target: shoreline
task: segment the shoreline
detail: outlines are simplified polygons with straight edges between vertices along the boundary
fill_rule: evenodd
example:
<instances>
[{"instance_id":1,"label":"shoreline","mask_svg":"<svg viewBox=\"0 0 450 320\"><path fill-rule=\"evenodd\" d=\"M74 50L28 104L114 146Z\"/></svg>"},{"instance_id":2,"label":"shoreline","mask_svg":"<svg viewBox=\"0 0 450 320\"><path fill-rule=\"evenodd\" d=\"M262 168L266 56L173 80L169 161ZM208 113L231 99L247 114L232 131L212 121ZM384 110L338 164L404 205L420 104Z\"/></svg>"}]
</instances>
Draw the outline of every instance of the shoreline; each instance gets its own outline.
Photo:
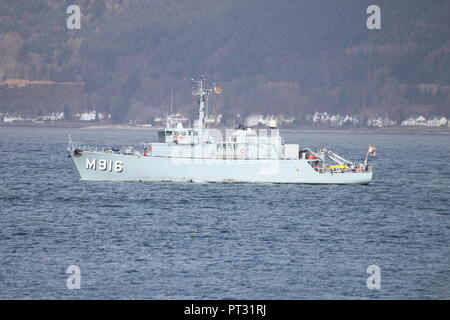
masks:
<instances>
[{"instance_id":1,"label":"shoreline","mask_svg":"<svg viewBox=\"0 0 450 320\"><path fill-rule=\"evenodd\" d=\"M415 134L438 135L450 135L450 127L440 128L407 127L392 127L390 128L381 128L377 129L373 128L344 128L340 129L334 128L278 128L282 131L287 132L314 133L326 133L349 134ZM1 123L0 128L5 127L17 127L40 128L63 128L85 130L151 130L151 131L160 129L162 127L150 127L136 126L124 124L98 124L86 125L82 123L74 122L67 123L41 124L15 123ZM224 127L220 127L217 129L222 130L227 129Z\"/></svg>"},{"instance_id":2,"label":"shoreline","mask_svg":"<svg viewBox=\"0 0 450 320\"><path fill-rule=\"evenodd\" d=\"M332 129L334 128L326 129L300 129L282 129L282 131L287 131L309 133L329 133L352 134L415 134L438 135L450 135L450 129L438 129L440 128L432 129L406 128L393 129L391 128L369 129L362 128L342 129Z\"/></svg>"}]
</instances>

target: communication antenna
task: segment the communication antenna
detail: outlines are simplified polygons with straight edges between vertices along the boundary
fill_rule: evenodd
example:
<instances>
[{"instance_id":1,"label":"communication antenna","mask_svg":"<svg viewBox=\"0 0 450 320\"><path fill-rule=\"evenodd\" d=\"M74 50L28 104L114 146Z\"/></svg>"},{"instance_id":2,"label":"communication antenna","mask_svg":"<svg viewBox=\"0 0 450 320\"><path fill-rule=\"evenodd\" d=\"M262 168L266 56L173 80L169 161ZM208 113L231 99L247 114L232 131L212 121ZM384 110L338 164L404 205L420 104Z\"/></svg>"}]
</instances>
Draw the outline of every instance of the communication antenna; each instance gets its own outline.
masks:
<instances>
[{"instance_id":1,"label":"communication antenna","mask_svg":"<svg viewBox=\"0 0 450 320\"><path fill-rule=\"evenodd\" d=\"M196 99L199 106L198 119L200 128L205 128L206 126L207 103L207 99L210 94L212 91L212 89L206 89L203 87L204 77L205 76L201 75L199 80L198 81L191 78L191 79L195 84L195 85L192 89L192 94Z\"/></svg>"},{"instance_id":2,"label":"communication antenna","mask_svg":"<svg viewBox=\"0 0 450 320\"><path fill-rule=\"evenodd\" d=\"M171 89L170 98L170 113L173 114L173 92Z\"/></svg>"}]
</instances>

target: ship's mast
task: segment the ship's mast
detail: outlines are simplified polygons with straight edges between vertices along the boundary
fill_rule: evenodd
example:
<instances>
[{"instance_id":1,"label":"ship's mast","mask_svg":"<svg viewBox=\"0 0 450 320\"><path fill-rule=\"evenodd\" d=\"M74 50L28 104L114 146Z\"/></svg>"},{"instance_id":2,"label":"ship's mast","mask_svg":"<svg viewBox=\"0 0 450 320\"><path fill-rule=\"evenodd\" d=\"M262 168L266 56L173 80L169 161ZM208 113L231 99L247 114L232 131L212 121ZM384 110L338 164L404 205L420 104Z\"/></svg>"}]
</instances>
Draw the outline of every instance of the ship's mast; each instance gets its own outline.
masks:
<instances>
[{"instance_id":1,"label":"ship's mast","mask_svg":"<svg viewBox=\"0 0 450 320\"><path fill-rule=\"evenodd\" d=\"M200 80L196 80L192 79L191 80L196 83L196 87L193 88L192 93L193 96L196 97L197 102L199 106L198 117L198 125L200 128L204 128L206 123L207 108L206 107L206 101L208 97L212 90L213 89L207 89L203 88L204 76L200 76Z\"/></svg>"}]
</instances>

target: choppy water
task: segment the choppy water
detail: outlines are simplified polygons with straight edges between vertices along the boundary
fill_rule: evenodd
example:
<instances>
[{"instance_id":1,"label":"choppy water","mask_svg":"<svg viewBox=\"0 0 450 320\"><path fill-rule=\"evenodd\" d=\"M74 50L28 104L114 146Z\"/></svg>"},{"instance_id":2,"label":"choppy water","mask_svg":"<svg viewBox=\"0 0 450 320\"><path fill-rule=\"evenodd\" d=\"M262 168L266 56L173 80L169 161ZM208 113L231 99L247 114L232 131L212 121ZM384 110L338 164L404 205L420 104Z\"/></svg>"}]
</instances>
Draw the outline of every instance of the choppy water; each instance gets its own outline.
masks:
<instances>
[{"instance_id":1,"label":"choppy water","mask_svg":"<svg viewBox=\"0 0 450 320\"><path fill-rule=\"evenodd\" d=\"M251 299L406 298L450 298L450 199L450 136L366 134L326 134L284 133L286 143L299 142L304 146L324 145L351 159L362 159L369 143L378 147L378 156L374 161L375 180L368 186L341 186L162 183L104 183L80 182L76 171L65 151L67 133L66 129L0 127L0 298L90 298L197 299L247 298ZM157 137L154 131L73 130L74 141L89 144L136 144ZM366 268L373 263L381 267L381 290L368 290ZM73 263L81 268L81 290L68 290L66 268Z\"/></svg>"}]
</instances>

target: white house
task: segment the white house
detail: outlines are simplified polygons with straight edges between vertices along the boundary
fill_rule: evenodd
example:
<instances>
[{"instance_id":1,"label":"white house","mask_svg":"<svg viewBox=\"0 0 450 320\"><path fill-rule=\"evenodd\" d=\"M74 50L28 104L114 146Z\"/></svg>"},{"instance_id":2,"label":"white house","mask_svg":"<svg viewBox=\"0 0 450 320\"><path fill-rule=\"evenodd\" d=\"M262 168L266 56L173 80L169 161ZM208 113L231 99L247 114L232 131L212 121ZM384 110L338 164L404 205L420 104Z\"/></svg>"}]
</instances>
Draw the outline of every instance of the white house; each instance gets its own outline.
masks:
<instances>
[{"instance_id":1,"label":"white house","mask_svg":"<svg viewBox=\"0 0 450 320\"><path fill-rule=\"evenodd\" d=\"M331 125L336 126L342 126L343 122L343 118L338 114L337 115L333 115L330 117L330 121Z\"/></svg>"},{"instance_id":2,"label":"white house","mask_svg":"<svg viewBox=\"0 0 450 320\"><path fill-rule=\"evenodd\" d=\"M3 118L3 122L8 123L16 122L20 121L24 121L24 118L20 115L14 115L6 113Z\"/></svg>"},{"instance_id":3,"label":"white house","mask_svg":"<svg viewBox=\"0 0 450 320\"><path fill-rule=\"evenodd\" d=\"M442 116L437 116L434 115L430 116L426 123L427 126L431 127L435 127L446 126L448 122L447 118L446 118Z\"/></svg>"},{"instance_id":4,"label":"white house","mask_svg":"<svg viewBox=\"0 0 450 320\"><path fill-rule=\"evenodd\" d=\"M355 125L359 124L361 122L358 118L357 116L352 116L347 114L343 120L343 124L346 125L351 125L349 124Z\"/></svg>"},{"instance_id":5,"label":"white house","mask_svg":"<svg viewBox=\"0 0 450 320\"><path fill-rule=\"evenodd\" d=\"M401 123L402 126L425 126L426 124L426 119L424 116L420 115L413 115L409 117L406 120Z\"/></svg>"},{"instance_id":6,"label":"white house","mask_svg":"<svg viewBox=\"0 0 450 320\"><path fill-rule=\"evenodd\" d=\"M51 113L51 115L47 115L42 117L42 120L47 121L52 121L61 120L65 118L64 112L60 112L58 113Z\"/></svg>"},{"instance_id":7,"label":"white house","mask_svg":"<svg viewBox=\"0 0 450 320\"><path fill-rule=\"evenodd\" d=\"M273 115L266 116L266 125L269 125L269 122L272 120L276 120L278 124L279 123L285 123L289 124L294 122L295 120L295 118L294 117L290 117L280 114L282 115L272 116Z\"/></svg>"},{"instance_id":8,"label":"white house","mask_svg":"<svg viewBox=\"0 0 450 320\"><path fill-rule=\"evenodd\" d=\"M82 121L89 121L96 120L96 118L97 112L98 114L98 120L102 120L104 119L104 115L101 113L98 113L97 111L94 110L90 112L85 112L81 114L79 119Z\"/></svg>"},{"instance_id":9,"label":"white house","mask_svg":"<svg viewBox=\"0 0 450 320\"><path fill-rule=\"evenodd\" d=\"M397 121L392 120L392 119L387 116L383 120L383 127L394 126L398 125L397 124Z\"/></svg>"},{"instance_id":10,"label":"white house","mask_svg":"<svg viewBox=\"0 0 450 320\"><path fill-rule=\"evenodd\" d=\"M91 112L83 112L80 116L80 120L83 121L91 121L96 119L96 114L98 113L94 110Z\"/></svg>"},{"instance_id":11,"label":"white house","mask_svg":"<svg viewBox=\"0 0 450 320\"><path fill-rule=\"evenodd\" d=\"M326 123L330 120L330 116L326 113L328 112L319 113L321 112L316 112L313 117L313 123L318 123L318 122L322 123Z\"/></svg>"},{"instance_id":12,"label":"white house","mask_svg":"<svg viewBox=\"0 0 450 320\"><path fill-rule=\"evenodd\" d=\"M217 114L219 115L208 115L205 120L206 123L215 124L217 124L216 125L220 123L222 119L222 114Z\"/></svg>"},{"instance_id":13,"label":"white house","mask_svg":"<svg viewBox=\"0 0 450 320\"><path fill-rule=\"evenodd\" d=\"M247 116L244 121L244 124L249 127L256 126L260 124L265 124L266 121L265 120L263 115L261 114L251 114Z\"/></svg>"},{"instance_id":14,"label":"white house","mask_svg":"<svg viewBox=\"0 0 450 320\"><path fill-rule=\"evenodd\" d=\"M367 126L370 127L380 127L378 128L393 126L397 124L397 122L390 119L388 115L387 114L384 118L380 116L370 117L367 122Z\"/></svg>"},{"instance_id":15,"label":"white house","mask_svg":"<svg viewBox=\"0 0 450 320\"><path fill-rule=\"evenodd\" d=\"M308 115L304 117L307 122L311 122L315 124L321 123L322 124L328 124L332 126L355 125L361 123L357 116L354 116L346 114L345 116L341 116L340 114L329 114L326 112L315 112L315 114L313 115Z\"/></svg>"},{"instance_id":16,"label":"white house","mask_svg":"<svg viewBox=\"0 0 450 320\"><path fill-rule=\"evenodd\" d=\"M372 117L368 119L367 124L368 127L377 127L382 128L383 126L383 118L379 116L377 117Z\"/></svg>"},{"instance_id":17,"label":"white house","mask_svg":"<svg viewBox=\"0 0 450 320\"><path fill-rule=\"evenodd\" d=\"M166 123L170 124L171 125L176 125L176 123L183 122L181 123L186 122L190 120L185 116L183 114L177 113L172 113L166 117Z\"/></svg>"},{"instance_id":18,"label":"white house","mask_svg":"<svg viewBox=\"0 0 450 320\"><path fill-rule=\"evenodd\" d=\"M275 117L274 115L265 115L265 116L261 114L251 114L246 117L244 121L244 125L250 127L258 126L260 125L267 126L271 120L275 120L277 118L284 119L284 117L280 116ZM280 120L278 121L283 122L284 120L282 121Z\"/></svg>"}]
</instances>

